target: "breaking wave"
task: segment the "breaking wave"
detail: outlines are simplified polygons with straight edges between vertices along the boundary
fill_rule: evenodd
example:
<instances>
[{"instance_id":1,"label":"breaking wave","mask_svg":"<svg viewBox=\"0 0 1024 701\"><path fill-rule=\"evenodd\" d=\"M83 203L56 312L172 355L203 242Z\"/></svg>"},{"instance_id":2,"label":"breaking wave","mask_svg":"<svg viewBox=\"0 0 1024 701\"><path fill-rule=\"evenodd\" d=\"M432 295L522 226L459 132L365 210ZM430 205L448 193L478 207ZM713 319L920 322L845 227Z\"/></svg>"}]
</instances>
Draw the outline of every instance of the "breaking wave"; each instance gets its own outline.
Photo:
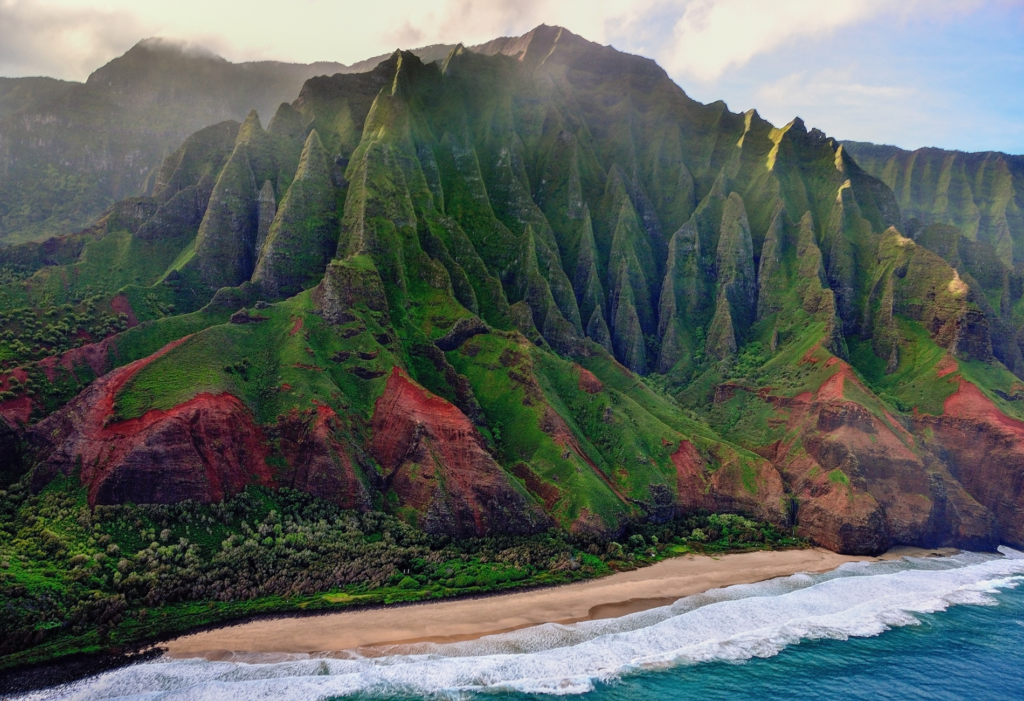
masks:
<instances>
[{"instance_id":1,"label":"breaking wave","mask_svg":"<svg viewBox=\"0 0 1024 701\"><path fill-rule=\"evenodd\" d=\"M347 652L318 655L239 656L230 661L160 660L126 667L62 687L33 693L24 698L87 701L112 699L211 700L243 701L286 698L321 699L350 696L390 698L405 697L465 698L479 693L510 692L558 695L582 694L598 685L642 670L715 661L737 661L771 656L800 641L875 636L893 627L918 624L915 614L934 613L959 604L992 605L992 593L1024 582L1024 554L1002 547L1000 555L966 553L944 558L907 558L897 561L847 564L826 574L799 574L755 584L733 586L683 598L671 605L617 618L569 625L547 624L461 643L408 645L376 650L372 657Z\"/></svg>"}]
</instances>

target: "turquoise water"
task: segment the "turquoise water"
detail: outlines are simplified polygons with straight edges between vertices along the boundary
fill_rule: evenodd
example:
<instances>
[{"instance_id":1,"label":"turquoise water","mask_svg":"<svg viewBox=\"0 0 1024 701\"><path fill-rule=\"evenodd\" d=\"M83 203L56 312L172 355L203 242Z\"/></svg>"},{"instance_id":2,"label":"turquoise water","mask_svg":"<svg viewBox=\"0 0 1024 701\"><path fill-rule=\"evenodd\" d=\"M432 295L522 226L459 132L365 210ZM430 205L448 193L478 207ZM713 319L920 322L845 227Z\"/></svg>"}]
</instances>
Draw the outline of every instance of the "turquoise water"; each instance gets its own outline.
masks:
<instances>
[{"instance_id":1,"label":"turquoise water","mask_svg":"<svg viewBox=\"0 0 1024 701\"><path fill-rule=\"evenodd\" d=\"M1018 589L996 594L997 606L959 606L942 613L918 616L921 625L899 628L875 637L835 641L806 642L787 649L775 657L738 664L712 663L638 674L614 684L599 685L593 693L580 697L591 701L686 700L752 699L768 701L798 697L826 700L878 699L943 701L1024 699L1024 590ZM522 699L551 698L534 695L518 695Z\"/></svg>"},{"instance_id":2,"label":"turquoise water","mask_svg":"<svg viewBox=\"0 0 1024 701\"><path fill-rule=\"evenodd\" d=\"M1004 548L1002 556L964 553L954 557L849 564L824 575L801 574L752 585L735 586L681 599L670 606L613 619L569 625L546 625L461 643L397 647L372 658L343 653L316 657L247 657L225 662L170 660L134 665L60 688L32 694L26 698L95 701L110 699L196 700L441 698L446 699L550 699L554 696L571 696L589 701L647 701L653 699L787 699L802 696L818 699L1024 699L1024 586L1024 555Z\"/></svg>"}]
</instances>

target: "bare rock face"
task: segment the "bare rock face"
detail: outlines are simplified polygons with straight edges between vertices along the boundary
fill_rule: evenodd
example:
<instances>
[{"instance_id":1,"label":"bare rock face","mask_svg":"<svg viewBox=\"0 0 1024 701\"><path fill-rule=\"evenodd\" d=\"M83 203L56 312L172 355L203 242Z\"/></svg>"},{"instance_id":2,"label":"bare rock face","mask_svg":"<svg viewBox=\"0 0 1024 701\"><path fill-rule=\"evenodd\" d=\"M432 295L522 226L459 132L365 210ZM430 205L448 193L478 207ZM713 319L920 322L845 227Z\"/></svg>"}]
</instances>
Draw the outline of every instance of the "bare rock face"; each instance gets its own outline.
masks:
<instances>
[{"instance_id":1,"label":"bare rock face","mask_svg":"<svg viewBox=\"0 0 1024 701\"><path fill-rule=\"evenodd\" d=\"M789 416L787 432L799 436L804 450L795 450L795 442L781 442L773 448L773 460L796 496L798 532L833 551L855 554L877 554L896 544L914 544L930 547L950 545L991 550L998 543L991 514L957 483L947 468L927 450L920 447L904 426L880 407L877 414L843 396L848 383L864 392L850 367L836 357L827 362L839 368L812 396L808 393L782 403Z\"/></svg>"},{"instance_id":2,"label":"bare rock face","mask_svg":"<svg viewBox=\"0 0 1024 701\"><path fill-rule=\"evenodd\" d=\"M589 394L597 394L603 391L604 387L600 380L591 372L580 366L576 365L573 369L579 374L578 383L579 389Z\"/></svg>"},{"instance_id":3,"label":"bare rock face","mask_svg":"<svg viewBox=\"0 0 1024 701\"><path fill-rule=\"evenodd\" d=\"M489 333L489 329L483 321L477 317L466 317L458 320L448 332L443 336L435 341L435 345L441 350L446 352L454 350L458 348L467 340L476 335Z\"/></svg>"},{"instance_id":4,"label":"bare rock face","mask_svg":"<svg viewBox=\"0 0 1024 701\"><path fill-rule=\"evenodd\" d=\"M233 324L242 324L259 323L267 320L267 317L257 314L250 313L247 309L241 309L231 315L229 322Z\"/></svg>"},{"instance_id":5,"label":"bare rock face","mask_svg":"<svg viewBox=\"0 0 1024 701\"><path fill-rule=\"evenodd\" d=\"M143 359L102 376L63 409L30 429L27 436L36 467L33 477L34 488L41 488L58 474L78 474L88 493L90 504L145 503L173 503L188 499L204 503L221 501L254 484L277 487L285 486L304 491L353 509L367 510L372 504L362 471L352 462L353 446L346 442L343 421L328 407L320 404L306 412L292 411L267 429L256 424L250 410L234 395L202 393L166 411L152 410L137 418L118 421L114 410L117 393L146 365L185 341L186 337ZM272 470L267 459L271 451L269 438L274 438L283 466Z\"/></svg>"},{"instance_id":6,"label":"bare rock face","mask_svg":"<svg viewBox=\"0 0 1024 701\"><path fill-rule=\"evenodd\" d=\"M287 468L278 472L275 476L277 485L290 487L336 503L345 508L367 511L371 505L369 492L362 476L350 457L352 447L343 440L339 417L332 409L322 404L317 404L316 409L305 412L294 410L283 418L274 429L279 437L281 450L288 464Z\"/></svg>"},{"instance_id":7,"label":"bare rock face","mask_svg":"<svg viewBox=\"0 0 1024 701\"><path fill-rule=\"evenodd\" d=\"M144 366L186 340L182 338L150 356L103 376L59 412L36 425L30 432L42 458L35 470L32 484L39 489L57 474L71 475L78 471L83 486L87 487L90 504L139 503L171 503L189 499L206 503L219 501L244 489L249 484L271 484L271 474L265 462L266 448L262 433L241 401L230 395L201 394L167 411L153 410L136 419L116 421L113 410L116 393Z\"/></svg>"},{"instance_id":8,"label":"bare rock face","mask_svg":"<svg viewBox=\"0 0 1024 701\"><path fill-rule=\"evenodd\" d=\"M684 439L670 458L676 469L678 497L678 509L684 513L702 510L717 512L740 512L780 525L787 525L787 515L784 509L784 487L781 476L767 460L757 460L755 464L744 464L736 457L723 459L720 467L712 471L708 469L707 461L690 441Z\"/></svg>"},{"instance_id":9,"label":"bare rock face","mask_svg":"<svg viewBox=\"0 0 1024 701\"><path fill-rule=\"evenodd\" d=\"M514 484L486 450L486 444L470 420L454 405L420 387L396 367L388 379L384 392L377 401L373 415L370 451L386 472L386 479L404 507L420 513L420 524L426 531L461 536L481 536L494 532L519 533L533 532L548 524L536 506Z\"/></svg>"},{"instance_id":10,"label":"bare rock face","mask_svg":"<svg viewBox=\"0 0 1024 701\"><path fill-rule=\"evenodd\" d=\"M943 451L946 463L955 477L968 493L993 513L998 527L999 539L1016 547L1024 547L1024 423L1005 415L974 385L961 378L959 389L946 400L942 417L920 416L915 420L916 428L923 430L930 429L934 444Z\"/></svg>"},{"instance_id":11,"label":"bare rock face","mask_svg":"<svg viewBox=\"0 0 1024 701\"><path fill-rule=\"evenodd\" d=\"M203 503L219 501L241 491L250 484L270 484L270 474L264 460L266 452L262 434L241 402L233 396L202 394L167 412L154 412L134 422L115 424L101 432L109 435L91 437L97 458L105 452L116 459L106 464L96 464L89 474L91 502L98 504L139 503L171 503L189 499ZM77 448L77 441L71 441L68 447ZM81 453L84 467L87 453Z\"/></svg>"},{"instance_id":12,"label":"bare rock face","mask_svg":"<svg viewBox=\"0 0 1024 701\"><path fill-rule=\"evenodd\" d=\"M364 306L372 312L382 313L387 318L388 305L383 284L379 275L373 267L364 267L349 261L333 261L328 265L323 279L312 292L312 298L317 312L333 325L350 321L349 310L358 305Z\"/></svg>"},{"instance_id":13,"label":"bare rock face","mask_svg":"<svg viewBox=\"0 0 1024 701\"><path fill-rule=\"evenodd\" d=\"M250 278L255 262L255 246L258 233L258 187L253 176L253 161L267 138L254 111L253 111L242 126L233 152L218 177L197 235L195 246L196 255L190 264L197 269L202 280L213 290L223 286L235 286Z\"/></svg>"}]
</instances>

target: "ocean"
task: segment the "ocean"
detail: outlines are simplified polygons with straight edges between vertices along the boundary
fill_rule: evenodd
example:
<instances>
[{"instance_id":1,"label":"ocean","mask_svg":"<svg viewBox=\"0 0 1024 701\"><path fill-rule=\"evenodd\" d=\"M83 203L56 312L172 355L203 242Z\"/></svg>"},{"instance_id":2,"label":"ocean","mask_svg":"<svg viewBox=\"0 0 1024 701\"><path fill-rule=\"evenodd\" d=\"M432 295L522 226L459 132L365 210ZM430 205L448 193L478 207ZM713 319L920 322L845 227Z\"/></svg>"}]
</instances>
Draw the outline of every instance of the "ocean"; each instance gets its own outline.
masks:
<instances>
[{"instance_id":1,"label":"ocean","mask_svg":"<svg viewBox=\"0 0 1024 701\"><path fill-rule=\"evenodd\" d=\"M549 624L461 643L406 646L367 658L350 654L328 657L246 657L228 661L162 660L121 668L64 687L31 693L25 699L243 701L271 699L549 699L553 696L574 696L587 701L651 701L655 699L909 699L1024 699L1024 587L1024 554L1002 547L1000 555L963 553L950 557L847 564L826 574L799 574L756 584L732 586L681 599L672 605L616 618L565 625Z\"/></svg>"}]
</instances>

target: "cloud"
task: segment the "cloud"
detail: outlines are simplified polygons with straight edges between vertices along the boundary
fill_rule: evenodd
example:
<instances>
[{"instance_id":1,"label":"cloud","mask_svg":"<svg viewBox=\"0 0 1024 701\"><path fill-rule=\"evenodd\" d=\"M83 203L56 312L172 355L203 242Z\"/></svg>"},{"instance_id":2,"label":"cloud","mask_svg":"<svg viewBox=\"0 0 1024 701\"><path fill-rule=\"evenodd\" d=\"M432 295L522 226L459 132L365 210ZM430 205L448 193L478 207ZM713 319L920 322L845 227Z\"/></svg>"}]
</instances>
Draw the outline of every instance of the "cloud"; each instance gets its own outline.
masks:
<instances>
[{"instance_id":1,"label":"cloud","mask_svg":"<svg viewBox=\"0 0 1024 701\"><path fill-rule=\"evenodd\" d=\"M562 26L593 41L606 42L607 38L606 26L608 22L625 15L633 5L639 4L636 0L447 0L443 3L429 3L414 1L393 0L390 4L404 19L397 29L385 29L381 36L397 46L409 47L433 43L452 43L460 41L467 44L481 43L500 36L519 35L542 23Z\"/></svg>"},{"instance_id":2,"label":"cloud","mask_svg":"<svg viewBox=\"0 0 1024 701\"><path fill-rule=\"evenodd\" d=\"M140 39L148 34L147 27L132 14L125 11L105 11L48 7L21 0L0 0L0 75L12 76L43 75L82 81L93 70L115 56L125 51Z\"/></svg>"},{"instance_id":3,"label":"cloud","mask_svg":"<svg viewBox=\"0 0 1024 701\"><path fill-rule=\"evenodd\" d=\"M907 133L932 121L934 108L931 97L916 87L883 83L864 83L861 67L851 66L842 69L830 68L795 72L760 86L753 95L760 114L774 123L783 124L799 114L810 125L825 128L833 136L866 139L869 134L894 133Z\"/></svg>"},{"instance_id":4,"label":"cloud","mask_svg":"<svg viewBox=\"0 0 1024 701\"><path fill-rule=\"evenodd\" d=\"M837 31L887 14L896 23L912 22L916 18L939 19L971 13L983 0L857 0L650 0L448 0L433 3L416 0L381 0L388 10L382 14L403 18L399 25L388 23L376 34L388 46L412 47L432 43L479 43L498 36L522 34L540 23L561 25L589 39L654 58L673 76L710 83L762 55L799 42L823 44ZM993 0L1008 3L1020 0Z\"/></svg>"},{"instance_id":5,"label":"cloud","mask_svg":"<svg viewBox=\"0 0 1024 701\"><path fill-rule=\"evenodd\" d=\"M685 81L711 82L767 53L801 42L823 44L839 30L884 14L905 22L908 17L940 17L976 8L983 0L773 0L376 0L370 3L347 0L297 0L295 10L281 13L279 3L268 0L105 0L100 11L95 0L0 0L0 75L43 73L78 79L144 37L160 34L187 38L210 47L233 60L274 59L303 61L338 60L350 63L398 48L411 48L433 43L481 43L497 36L522 34L540 23L561 25L591 40L654 58L674 76ZM1015 4L1021 0L987 0L996 4Z\"/></svg>"},{"instance_id":6,"label":"cloud","mask_svg":"<svg viewBox=\"0 0 1024 701\"><path fill-rule=\"evenodd\" d=\"M546 4L537 0L497 0L493 2L483 2L479 0L450 0L437 10L431 8L429 4L413 3L400 29L392 35L400 46L420 45L424 42L436 43L437 37L463 37L470 42L483 35L492 37L509 30L513 31L529 21L524 18L540 15L537 10Z\"/></svg>"},{"instance_id":7,"label":"cloud","mask_svg":"<svg viewBox=\"0 0 1024 701\"><path fill-rule=\"evenodd\" d=\"M665 0L661 2L634 3L624 18L621 34L628 44L632 37L652 34L651 28L646 27L652 14L660 15L663 20L653 39L658 43L645 47L671 74L687 76L702 81L713 81L732 68L743 66L757 56L797 41L821 39L840 28L862 21L885 10L890 4L883 0L770 0Z\"/></svg>"},{"instance_id":8,"label":"cloud","mask_svg":"<svg viewBox=\"0 0 1024 701\"><path fill-rule=\"evenodd\" d=\"M880 16L887 16L899 26L921 19L944 21L970 14L984 4L983 0L903 0L896 4L888 0L707 0L637 0L629 4L618 18L612 17L607 21L608 32L624 50L636 51L655 58L671 74L706 82L715 81L732 69L744 66L759 56L800 42L823 44L838 31ZM1020 0L995 0L996 4L1012 4Z\"/></svg>"},{"instance_id":9,"label":"cloud","mask_svg":"<svg viewBox=\"0 0 1024 701\"><path fill-rule=\"evenodd\" d=\"M674 27L675 46L664 56L669 70L691 75L701 80L713 80L730 68L745 64L757 55L805 38L819 38L845 26L870 17L884 7L883 0L835 0L823 3L818 0L776 0L767 3L760 0L702 0L689 3Z\"/></svg>"},{"instance_id":10,"label":"cloud","mask_svg":"<svg viewBox=\"0 0 1024 701\"><path fill-rule=\"evenodd\" d=\"M811 73L804 71L793 73L760 88L757 93L759 100L766 104L784 104L797 107L810 104L816 104L824 99L839 105L861 105L866 100L894 100L911 98L918 92L915 88L892 85L870 85L857 82L852 70L837 71L829 69Z\"/></svg>"},{"instance_id":11,"label":"cloud","mask_svg":"<svg viewBox=\"0 0 1024 701\"><path fill-rule=\"evenodd\" d=\"M1006 148L1023 142L1019 92L1006 88L1020 83L1018 40L1024 21L1023 0L641 0L296 0L286 13L275 0L0 0L0 75L48 75L79 80L147 35L181 37L235 61L269 59L304 62L331 60L351 63L395 50L437 43L481 43L499 36L519 35L542 23L562 25L585 38L654 59L696 100L725 99L733 109L755 108L779 125L797 115L837 136L910 143L927 142L965 147L986 144Z\"/></svg>"}]
</instances>

